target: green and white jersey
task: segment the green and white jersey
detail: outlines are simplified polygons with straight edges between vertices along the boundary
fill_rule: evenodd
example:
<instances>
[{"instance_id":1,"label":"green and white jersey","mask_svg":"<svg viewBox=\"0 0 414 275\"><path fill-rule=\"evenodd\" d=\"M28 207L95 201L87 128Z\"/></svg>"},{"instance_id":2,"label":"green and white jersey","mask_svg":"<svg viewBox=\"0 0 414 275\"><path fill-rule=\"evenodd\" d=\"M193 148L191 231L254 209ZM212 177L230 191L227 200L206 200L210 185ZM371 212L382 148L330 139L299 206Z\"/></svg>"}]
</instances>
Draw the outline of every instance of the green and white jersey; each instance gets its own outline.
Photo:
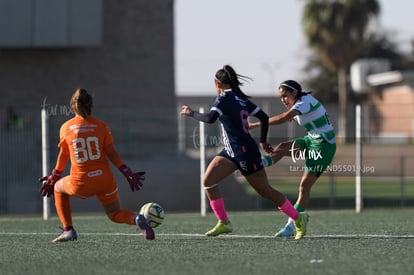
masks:
<instances>
[{"instance_id":1,"label":"green and white jersey","mask_svg":"<svg viewBox=\"0 0 414 275\"><path fill-rule=\"evenodd\" d=\"M334 129L332 125L329 120L326 110L322 104L318 100L312 96L308 94L309 95L304 95L299 99L297 101L291 109L297 110L301 114L294 117L298 124L304 127L308 133L308 136L315 140L323 138L326 141L331 144L335 144L335 134Z\"/></svg>"}]
</instances>

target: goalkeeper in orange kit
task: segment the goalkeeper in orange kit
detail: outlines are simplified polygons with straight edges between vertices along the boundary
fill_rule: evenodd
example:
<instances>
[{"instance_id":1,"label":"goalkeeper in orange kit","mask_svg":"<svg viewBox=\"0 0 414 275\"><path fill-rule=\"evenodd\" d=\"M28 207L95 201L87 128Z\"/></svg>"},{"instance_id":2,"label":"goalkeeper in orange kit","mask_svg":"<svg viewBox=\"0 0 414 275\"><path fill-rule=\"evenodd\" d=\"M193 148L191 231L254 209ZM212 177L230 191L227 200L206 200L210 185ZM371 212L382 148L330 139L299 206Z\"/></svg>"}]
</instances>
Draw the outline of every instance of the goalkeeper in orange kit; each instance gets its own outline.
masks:
<instances>
[{"instance_id":1,"label":"goalkeeper in orange kit","mask_svg":"<svg viewBox=\"0 0 414 275\"><path fill-rule=\"evenodd\" d=\"M43 197L54 195L56 211L63 226L63 232L51 242L63 242L77 239L77 234L73 226L70 199L73 196L84 199L92 196L96 196L104 208L106 214L112 222L136 225L142 231L146 239L151 240L155 238L154 232L147 222L144 216L122 208L120 206L118 188L110 167L108 159L115 165L126 178L129 183L132 192L140 189L145 172L139 172L133 173L129 167L125 164L115 149L113 138L107 125L102 121L91 115L93 105L92 96L84 89L79 88L75 91L71 99L70 104L75 116L62 125L60 131L59 153L55 167L52 171L51 175L41 178L42 185L39 191ZM70 175L61 178L62 173L70 159L71 165Z\"/></svg>"}]
</instances>

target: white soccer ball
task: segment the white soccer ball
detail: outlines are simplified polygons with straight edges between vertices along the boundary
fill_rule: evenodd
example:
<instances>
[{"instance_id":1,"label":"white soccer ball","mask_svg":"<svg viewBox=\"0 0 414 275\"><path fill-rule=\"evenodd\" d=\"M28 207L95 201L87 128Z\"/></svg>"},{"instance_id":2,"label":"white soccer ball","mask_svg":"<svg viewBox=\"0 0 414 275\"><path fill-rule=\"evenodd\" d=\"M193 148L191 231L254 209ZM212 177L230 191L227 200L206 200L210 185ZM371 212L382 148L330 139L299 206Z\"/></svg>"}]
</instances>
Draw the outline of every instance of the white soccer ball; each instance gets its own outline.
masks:
<instances>
[{"instance_id":1,"label":"white soccer ball","mask_svg":"<svg viewBox=\"0 0 414 275\"><path fill-rule=\"evenodd\" d=\"M152 228L158 227L158 226L162 224L164 219L165 215L164 209L158 204L154 202L150 202L145 204L140 208L139 214L143 215L147 220L147 221Z\"/></svg>"}]
</instances>

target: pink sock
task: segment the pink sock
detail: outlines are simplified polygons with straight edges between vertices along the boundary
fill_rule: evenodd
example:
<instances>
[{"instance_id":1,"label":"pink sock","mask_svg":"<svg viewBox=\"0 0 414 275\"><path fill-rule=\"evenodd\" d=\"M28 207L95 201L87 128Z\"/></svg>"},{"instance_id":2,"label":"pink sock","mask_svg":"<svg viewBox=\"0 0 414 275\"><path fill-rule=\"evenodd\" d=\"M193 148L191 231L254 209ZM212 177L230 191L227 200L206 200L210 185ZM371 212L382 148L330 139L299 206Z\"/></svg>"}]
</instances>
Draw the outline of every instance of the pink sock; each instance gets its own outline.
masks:
<instances>
[{"instance_id":1,"label":"pink sock","mask_svg":"<svg viewBox=\"0 0 414 275\"><path fill-rule=\"evenodd\" d=\"M224 204L224 199L222 198L218 198L220 199L212 200L210 201L210 205L214 213L218 220L227 221L228 219Z\"/></svg>"},{"instance_id":2,"label":"pink sock","mask_svg":"<svg viewBox=\"0 0 414 275\"><path fill-rule=\"evenodd\" d=\"M286 215L294 220L296 220L297 219L299 214L298 212L293 206L290 201L286 198L285 199L284 203L280 206L278 208L280 211Z\"/></svg>"}]
</instances>

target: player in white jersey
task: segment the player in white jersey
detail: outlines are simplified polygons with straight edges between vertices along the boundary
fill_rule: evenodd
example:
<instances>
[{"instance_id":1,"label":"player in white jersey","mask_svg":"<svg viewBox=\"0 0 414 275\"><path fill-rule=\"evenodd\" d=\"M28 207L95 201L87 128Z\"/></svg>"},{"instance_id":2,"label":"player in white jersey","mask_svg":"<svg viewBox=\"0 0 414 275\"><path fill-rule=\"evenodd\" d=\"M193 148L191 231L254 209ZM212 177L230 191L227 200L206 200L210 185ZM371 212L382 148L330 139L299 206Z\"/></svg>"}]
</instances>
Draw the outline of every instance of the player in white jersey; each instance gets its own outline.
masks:
<instances>
[{"instance_id":1,"label":"player in white jersey","mask_svg":"<svg viewBox=\"0 0 414 275\"><path fill-rule=\"evenodd\" d=\"M306 160L304 172L300 182L298 198L294 206L299 212L304 212L308 205L310 197L310 192L313 185L332 161L336 151L335 134L334 129L328 117L326 110L322 104L308 92L303 92L300 84L293 80L288 80L281 83L279 87L279 95L282 102L288 110L288 111L269 118L269 125L275 125L294 120L307 131L307 135L303 137L295 138L279 144L270 155L263 157L263 162L265 166L269 166L279 161L282 157L286 156L295 158L296 155L305 156ZM289 237L294 236L294 227L290 218L288 222L281 230L277 232L275 236L280 237ZM261 122L249 123L249 128L251 129L259 126Z\"/></svg>"}]
</instances>

